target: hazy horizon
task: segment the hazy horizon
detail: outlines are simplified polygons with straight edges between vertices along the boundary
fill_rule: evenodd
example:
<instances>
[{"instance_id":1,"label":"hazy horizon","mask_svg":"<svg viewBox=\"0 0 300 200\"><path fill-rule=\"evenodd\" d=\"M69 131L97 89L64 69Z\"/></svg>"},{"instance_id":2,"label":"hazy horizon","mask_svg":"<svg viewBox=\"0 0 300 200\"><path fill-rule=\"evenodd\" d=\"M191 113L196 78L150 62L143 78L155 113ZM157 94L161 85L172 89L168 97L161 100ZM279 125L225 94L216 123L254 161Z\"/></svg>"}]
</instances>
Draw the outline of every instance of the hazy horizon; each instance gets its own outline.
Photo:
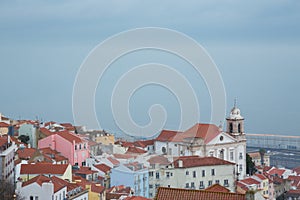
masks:
<instances>
[{"instance_id":1,"label":"hazy horizon","mask_svg":"<svg viewBox=\"0 0 300 200\"><path fill-rule=\"evenodd\" d=\"M227 96L227 116L236 97L242 114L245 118L245 129L247 133L259 133L289 135L299 135L300 125L300 95L298 91L300 84L299 74L300 70L300 12L300 1L266 1L242 2L234 0L229 2L209 1L205 2L155 1L148 2L130 1L112 1L108 2L90 1L64 1L42 2L30 0L23 3L19 1L0 1L0 24L1 86L0 113L15 119L33 119L37 116L45 121L73 122L72 107L72 98L73 86L79 67L92 49L107 38L120 32L130 29L146 27L159 27L177 30L191 37L204 47L215 62L223 78ZM187 63L165 52L153 51L143 51L130 54L114 63L98 86L96 96L96 112L102 128L111 132L120 132L110 110L110 95L116 81L127 71L137 65L150 62L158 62L167 64L186 76L197 93L201 112L199 122L206 123L210 121L210 97L203 79L195 75ZM148 110L151 105L158 103L163 104L168 114L165 129L176 129L180 120L180 111L176 97L164 88L153 85L143 87L135 93L130 100L130 113L137 124L146 125L149 121Z\"/></svg>"}]
</instances>

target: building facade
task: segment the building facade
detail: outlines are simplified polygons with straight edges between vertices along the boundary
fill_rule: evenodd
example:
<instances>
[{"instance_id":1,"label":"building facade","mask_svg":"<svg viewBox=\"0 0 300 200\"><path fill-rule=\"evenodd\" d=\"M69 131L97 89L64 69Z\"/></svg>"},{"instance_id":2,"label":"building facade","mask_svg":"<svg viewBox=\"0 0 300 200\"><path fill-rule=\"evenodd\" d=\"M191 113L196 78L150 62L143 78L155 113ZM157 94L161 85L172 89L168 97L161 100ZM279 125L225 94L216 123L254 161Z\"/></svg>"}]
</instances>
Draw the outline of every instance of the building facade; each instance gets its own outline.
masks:
<instances>
[{"instance_id":1,"label":"building facade","mask_svg":"<svg viewBox=\"0 0 300 200\"><path fill-rule=\"evenodd\" d=\"M15 143L10 140L10 136L6 136L1 136L0 139L0 179L3 180L13 183L15 178L14 159L14 155L16 147Z\"/></svg>"}]
</instances>

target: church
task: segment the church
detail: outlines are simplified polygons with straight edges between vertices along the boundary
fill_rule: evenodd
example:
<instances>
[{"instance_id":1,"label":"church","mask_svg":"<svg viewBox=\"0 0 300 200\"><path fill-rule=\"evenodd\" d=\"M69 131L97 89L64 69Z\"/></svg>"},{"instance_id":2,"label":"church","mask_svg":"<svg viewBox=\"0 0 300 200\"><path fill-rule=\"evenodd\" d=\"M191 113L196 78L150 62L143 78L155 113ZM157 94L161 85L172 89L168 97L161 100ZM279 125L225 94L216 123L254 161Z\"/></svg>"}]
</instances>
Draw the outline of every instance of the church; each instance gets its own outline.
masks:
<instances>
[{"instance_id":1,"label":"church","mask_svg":"<svg viewBox=\"0 0 300 200\"><path fill-rule=\"evenodd\" d=\"M185 156L196 155L205 157L206 156L211 156L223 159L232 162L236 164L236 173L239 179L243 179L246 175L246 137L244 131L244 119L241 114L240 110L235 103L235 104L226 120L226 131L223 131L221 126L217 126L213 124L206 124L198 123L187 130L182 132L167 130L162 130L158 137L155 140L155 153L166 155L171 157L176 156Z\"/></svg>"}]
</instances>

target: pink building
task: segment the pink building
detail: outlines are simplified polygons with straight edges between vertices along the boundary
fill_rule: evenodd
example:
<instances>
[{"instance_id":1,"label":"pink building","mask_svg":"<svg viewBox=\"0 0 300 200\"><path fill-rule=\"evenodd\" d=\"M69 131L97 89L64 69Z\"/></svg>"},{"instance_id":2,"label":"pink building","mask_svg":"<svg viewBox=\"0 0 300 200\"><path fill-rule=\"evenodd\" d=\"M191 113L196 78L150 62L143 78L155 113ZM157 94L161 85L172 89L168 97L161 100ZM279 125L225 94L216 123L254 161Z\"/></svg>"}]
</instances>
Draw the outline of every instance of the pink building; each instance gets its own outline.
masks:
<instances>
[{"instance_id":1,"label":"pink building","mask_svg":"<svg viewBox=\"0 0 300 200\"><path fill-rule=\"evenodd\" d=\"M85 166L86 164L86 159L89 158L89 152L88 141L84 140L75 134L65 130L63 131L55 132L51 135L38 141L38 146L39 148L43 148L50 147L50 148L59 152L68 159L70 164L72 165Z\"/></svg>"}]
</instances>

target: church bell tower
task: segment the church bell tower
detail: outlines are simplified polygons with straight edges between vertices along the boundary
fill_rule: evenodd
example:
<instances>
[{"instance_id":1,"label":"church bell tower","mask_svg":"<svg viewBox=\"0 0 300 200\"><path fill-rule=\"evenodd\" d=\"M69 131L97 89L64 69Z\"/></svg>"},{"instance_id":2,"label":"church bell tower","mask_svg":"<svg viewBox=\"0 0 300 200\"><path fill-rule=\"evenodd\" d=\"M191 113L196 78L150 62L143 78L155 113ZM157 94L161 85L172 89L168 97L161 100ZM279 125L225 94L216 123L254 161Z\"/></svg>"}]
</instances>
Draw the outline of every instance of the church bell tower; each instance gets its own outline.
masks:
<instances>
[{"instance_id":1,"label":"church bell tower","mask_svg":"<svg viewBox=\"0 0 300 200\"><path fill-rule=\"evenodd\" d=\"M226 128L227 130L226 132L230 135L236 138L240 136L244 135L244 119L241 115L240 109L237 106L237 102L235 98L234 106L231 110L230 114L226 119L227 124Z\"/></svg>"}]
</instances>

